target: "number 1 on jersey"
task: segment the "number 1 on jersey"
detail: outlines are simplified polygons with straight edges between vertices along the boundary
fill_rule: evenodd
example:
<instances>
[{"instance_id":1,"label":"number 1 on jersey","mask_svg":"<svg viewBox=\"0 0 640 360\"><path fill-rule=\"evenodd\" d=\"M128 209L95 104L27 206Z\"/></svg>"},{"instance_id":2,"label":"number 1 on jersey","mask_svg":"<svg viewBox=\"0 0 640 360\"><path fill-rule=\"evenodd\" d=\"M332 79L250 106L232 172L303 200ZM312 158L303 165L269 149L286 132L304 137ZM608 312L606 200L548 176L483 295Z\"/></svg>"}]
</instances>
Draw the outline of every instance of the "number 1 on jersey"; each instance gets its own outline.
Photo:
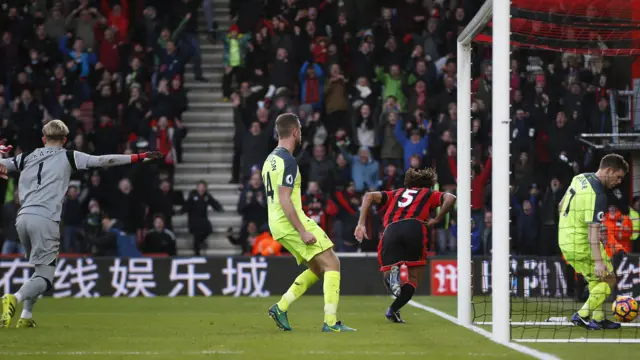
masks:
<instances>
[{"instance_id":1,"label":"number 1 on jersey","mask_svg":"<svg viewBox=\"0 0 640 360\"><path fill-rule=\"evenodd\" d=\"M42 161L39 165L37 176L37 184L40 185L41 185L42 178L41 175L43 168L43 163Z\"/></svg>"},{"instance_id":2,"label":"number 1 on jersey","mask_svg":"<svg viewBox=\"0 0 640 360\"><path fill-rule=\"evenodd\" d=\"M266 172L266 176L264 180L264 181L266 188L266 194L272 203L274 199L274 193L272 185L271 177L269 172Z\"/></svg>"}]
</instances>

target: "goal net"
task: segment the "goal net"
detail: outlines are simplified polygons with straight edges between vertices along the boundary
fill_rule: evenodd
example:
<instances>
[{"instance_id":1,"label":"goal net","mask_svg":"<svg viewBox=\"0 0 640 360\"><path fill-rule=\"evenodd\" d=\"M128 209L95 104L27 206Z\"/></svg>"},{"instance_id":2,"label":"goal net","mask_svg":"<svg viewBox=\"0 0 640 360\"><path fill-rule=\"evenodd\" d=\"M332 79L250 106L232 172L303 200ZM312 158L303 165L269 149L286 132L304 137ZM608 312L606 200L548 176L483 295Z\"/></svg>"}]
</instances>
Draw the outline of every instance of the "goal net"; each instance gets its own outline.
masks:
<instances>
[{"instance_id":1,"label":"goal net","mask_svg":"<svg viewBox=\"0 0 640 360\"><path fill-rule=\"evenodd\" d=\"M633 189L640 189L639 163L640 133L634 123L640 86L633 80L632 68L640 51L640 0L488 0L459 35L457 51L458 120L457 139L458 320L463 325L473 325L489 330L497 341L640 343L640 323L638 319L622 323L621 329L588 330L573 323L572 316L582 308L583 319L598 321L602 311L608 319L615 321L611 306L618 296L631 296L640 302L640 253L638 202ZM611 262L611 278L617 281L601 296L605 303L593 296L602 288L590 273L592 266L584 267L563 255L561 249L574 249L575 258L583 259L591 254L587 231L590 222L600 223L597 229L605 263ZM629 173L619 184L587 175L574 190L571 181L577 174L597 172L601 158L610 153L622 155L630 166ZM479 180L483 171L491 172L488 185ZM481 195L490 193L489 201L483 201ZM582 307L589 298L589 308Z\"/></svg>"}]
</instances>

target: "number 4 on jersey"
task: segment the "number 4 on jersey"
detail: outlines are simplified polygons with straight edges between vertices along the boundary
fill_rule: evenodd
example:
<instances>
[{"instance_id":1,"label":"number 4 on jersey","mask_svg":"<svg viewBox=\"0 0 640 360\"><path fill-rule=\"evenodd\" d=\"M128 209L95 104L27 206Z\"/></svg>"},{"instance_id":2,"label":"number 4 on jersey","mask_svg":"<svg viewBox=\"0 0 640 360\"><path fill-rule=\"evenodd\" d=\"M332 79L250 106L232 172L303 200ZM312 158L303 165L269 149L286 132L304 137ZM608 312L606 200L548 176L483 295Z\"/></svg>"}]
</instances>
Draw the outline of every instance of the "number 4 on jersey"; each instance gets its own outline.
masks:
<instances>
[{"instance_id":1,"label":"number 4 on jersey","mask_svg":"<svg viewBox=\"0 0 640 360\"><path fill-rule=\"evenodd\" d=\"M274 193L272 185L271 177L269 172L267 172L265 177L264 181L266 188L266 194L269 199L270 199L272 203L274 199Z\"/></svg>"}]
</instances>

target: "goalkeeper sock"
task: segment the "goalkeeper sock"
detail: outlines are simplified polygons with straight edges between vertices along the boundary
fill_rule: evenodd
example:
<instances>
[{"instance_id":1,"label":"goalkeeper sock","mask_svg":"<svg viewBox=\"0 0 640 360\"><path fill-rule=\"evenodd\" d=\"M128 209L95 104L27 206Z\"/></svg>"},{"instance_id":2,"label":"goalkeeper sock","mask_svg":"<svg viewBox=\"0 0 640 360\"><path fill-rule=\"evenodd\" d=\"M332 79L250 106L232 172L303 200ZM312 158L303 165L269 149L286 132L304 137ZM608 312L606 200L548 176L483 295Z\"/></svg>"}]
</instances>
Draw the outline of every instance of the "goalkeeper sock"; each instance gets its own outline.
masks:
<instances>
[{"instance_id":1,"label":"goalkeeper sock","mask_svg":"<svg viewBox=\"0 0 640 360\"><path fill-rule=\"evenodd\" d=\"M291 304L301 296L312 286L316 283L319 279L312 271L307 269L303 272L295 279L293 283L277 304L281 310L286 312Z\"/></svg>"},{"instance_id":2,"label":"goalkeeper sock","mask_svg":"<svg viewBox=\"0 0 640 360\"><path fill-rule=\"evenodd\" d=\"M33 310L35 304L39 298L40 297L35 297L31 299L29 299L24 301L23 308L21 315L21 318L27 319L31 319Z\"/></svg>"},{"instance_id":3,"label":"goalkeeper sock","mask_svg":"<svg viewBox=\"0 0 640 360\"><path fill-rule=\"evenodd\" d=\"M324 274L324 282L323 287L325 304L324 309L325 314L324 321L328 326L334 326L337 321L337 312L339 300L340 286L340 272L336 271L326 271Z\"/></svg>"},{"instance_id":4,"label":"goalkeeper sock","mask_svg":"<svg viewBox=\"0 0 640 360\"><path fill-rule=\"evenodd\" d=\"M611 290L609 286L606 282L592 282L589 287L590 293L589 297L583 306L578 312L581 317L586 318L592 314L592 319L596 321L602 321L605 317L604 313L602 310L602 305L608 296L611 294Z\"/></svg>"},{"instance_id":5,"label":"goalkeeper sock","mask_svg":"<svg viewBox=\"0 0 640 360\"><path fill-rule=\"evenodd\" d=\"M392 311L397 312L410 301L416 290L416 286L412 283L408 282L402 285L400 294L393 302L390 307Z\"/></svg>"}]
</instances>

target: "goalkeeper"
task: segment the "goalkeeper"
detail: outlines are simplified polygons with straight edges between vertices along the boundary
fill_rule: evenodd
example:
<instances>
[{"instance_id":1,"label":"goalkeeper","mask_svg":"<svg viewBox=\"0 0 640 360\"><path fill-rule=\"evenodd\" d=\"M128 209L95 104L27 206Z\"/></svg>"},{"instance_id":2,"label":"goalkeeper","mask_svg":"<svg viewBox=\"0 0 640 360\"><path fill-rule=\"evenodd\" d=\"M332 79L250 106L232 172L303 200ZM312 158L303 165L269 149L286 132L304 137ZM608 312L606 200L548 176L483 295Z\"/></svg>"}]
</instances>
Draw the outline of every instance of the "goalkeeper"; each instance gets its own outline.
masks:
<instances>
[{"instance_id":1,"label":"goalkeeper","mask_svg":"<svg viewBox=\"0 0 640 360\"><path fill-rule=\"evenodd\" d=\"M574 314L571 320L575 325L583 327L589 330L612 329L620 329L620 324L607 320L602 309L602 305L615 287L616 279L612 264L600 240L600 227L607 207L605 189L610 189L620 184L630 167L621 155L609 154L602 158L597 172L580 174L574 177L559 206L560 215L559 226L559 246L567 262L573 267L575 271L583 275L589 286L589 298L579 311Z\"/></svg>"}]
</instances>

